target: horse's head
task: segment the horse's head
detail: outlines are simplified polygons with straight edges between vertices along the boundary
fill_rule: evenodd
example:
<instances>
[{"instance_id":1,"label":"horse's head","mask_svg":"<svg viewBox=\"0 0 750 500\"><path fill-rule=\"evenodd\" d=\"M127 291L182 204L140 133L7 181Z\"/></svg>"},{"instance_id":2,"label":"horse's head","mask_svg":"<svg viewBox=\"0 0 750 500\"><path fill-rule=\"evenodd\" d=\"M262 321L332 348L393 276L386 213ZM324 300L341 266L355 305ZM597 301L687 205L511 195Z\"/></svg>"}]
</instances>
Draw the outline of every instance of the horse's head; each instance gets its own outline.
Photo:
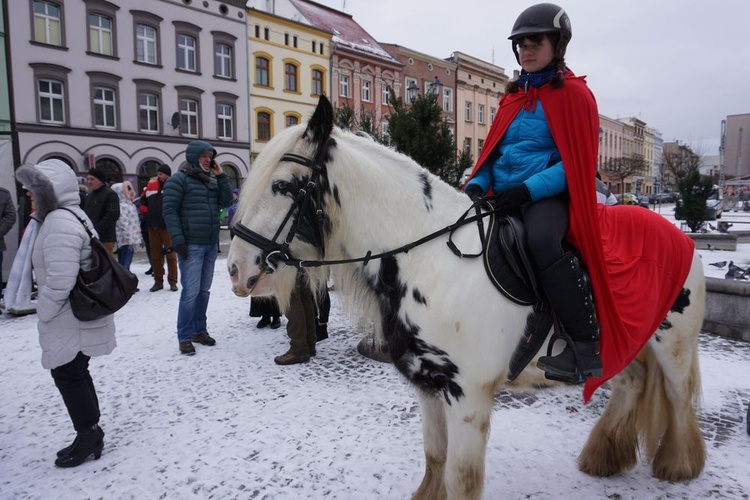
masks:
<instances>
[{"instance_id":1,"label":"horse's head","mask_svg":"<svg viewBox=\"0 0 750 500\"><path fill-rule=\"evenodd\" d=\"M253 163L250 173L243 185L233 227L234 235L227 260L234 293L240 296L255 296L276 295L283 310L287 304L293 288L300 261L318 260L324 258L326 236L330 229L326 206L331 201L326 169L329 151L336 144L331 137L333 129L333 109L327 98L321 97L315 112L308 123L286 129L271 140Z\"/></svg>"}]
</instances>

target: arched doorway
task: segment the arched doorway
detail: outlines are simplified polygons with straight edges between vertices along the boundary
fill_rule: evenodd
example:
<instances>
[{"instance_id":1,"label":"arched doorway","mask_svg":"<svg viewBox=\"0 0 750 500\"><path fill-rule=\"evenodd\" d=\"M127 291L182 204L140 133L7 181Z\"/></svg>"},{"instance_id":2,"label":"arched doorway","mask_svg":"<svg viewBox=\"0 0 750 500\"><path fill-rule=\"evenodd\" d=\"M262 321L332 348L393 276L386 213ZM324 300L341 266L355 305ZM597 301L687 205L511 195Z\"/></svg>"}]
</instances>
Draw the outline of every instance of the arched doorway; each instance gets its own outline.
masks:
<instances>
[{"instance_id":1,"label":"arched doorway","mask_svg":"<svg viewBox=\"0 0 750 500\"><path fill-rule=\"evenodd\" d=\"M119 183L123 181L122 169L118 162L110 158L97 158L95 164L97 169L102 171L105 175L108 184Z\"/></svg>"},{"instance_id":2,"label":"arched doorway","mask_svg":"<svg viewBox=\"0 0 750 500\"><path fill-rule=\"evenodd\" d=\"M137 173L138 177L137 182L138 182L137 191L140 194L146 186L151 178L155 177L157 173L158 168L162 163L156 160L145 160L138 168Z\"/></svg>"}]
</instances>

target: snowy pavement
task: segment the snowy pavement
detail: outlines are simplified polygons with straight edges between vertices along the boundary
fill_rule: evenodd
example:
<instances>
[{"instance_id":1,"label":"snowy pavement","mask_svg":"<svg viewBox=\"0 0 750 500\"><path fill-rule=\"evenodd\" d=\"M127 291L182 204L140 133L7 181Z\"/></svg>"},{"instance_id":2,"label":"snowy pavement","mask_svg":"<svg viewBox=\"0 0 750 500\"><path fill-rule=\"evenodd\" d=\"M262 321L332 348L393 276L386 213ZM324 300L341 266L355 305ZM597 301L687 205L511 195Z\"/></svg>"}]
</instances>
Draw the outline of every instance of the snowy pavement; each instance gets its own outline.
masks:
<instances>
[{"instance_id":1,"label":"snowy pavement","mask_svg":"<svg viewBox=\"0 0 750 500\"><path fill-rule=\"evenodd\" d=\"M231 294L224 251L217 261L209 313L209 331L218 340L215 347L196 346L198 353L190 358L178 354L175 326L179 292L147 292L152 283L141 255L133 265L142 289L116 317L118 347L111 355L92 359L91 370L100 399L105 440L104 455L71 470L54 467L55 452L73 440L72 426L49 373L41 368L35 316L16 317L0 314L0 328L5 352L0 368L0 499L407 499L418 486L424 466L420 411L413 392L391 366L360 357L354 349L367 328L353 323L333 291L329 339L318 345L318 355L307 364L281 367L272 360L289 346L284 330L255 329L256 319L248 317L249 301ZM648 464L642 463L626 475L595 479L579 472L574 462L610 393L606 386L596 392L589 406L582 403L579 386L513 394L501 391L496 400L486 458L485 499L642 499L750 498L750 438L746 431L745 413L750 402L750 344L704 335L700 346L704 401L699 420L707 445L707 465L700 477L687 483L670 484L653 479ZM736 253L712 252L709 259L750 262L749 244Z\"/></svg>"}]
</instances>

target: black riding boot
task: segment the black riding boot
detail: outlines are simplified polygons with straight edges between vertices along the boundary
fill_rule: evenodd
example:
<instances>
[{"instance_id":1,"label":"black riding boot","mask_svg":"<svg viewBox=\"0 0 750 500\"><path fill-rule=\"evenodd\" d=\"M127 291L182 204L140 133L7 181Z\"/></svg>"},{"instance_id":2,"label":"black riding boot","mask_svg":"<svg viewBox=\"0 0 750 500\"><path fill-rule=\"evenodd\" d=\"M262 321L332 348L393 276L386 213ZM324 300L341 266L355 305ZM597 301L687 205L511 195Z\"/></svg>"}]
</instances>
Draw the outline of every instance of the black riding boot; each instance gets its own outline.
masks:
<instances>
[{"instance_id":1,"label":"black riding boot","mask_svg":"<svg viewBox=\"0 0 750 500\"><path fill-rule=\"evenodd\" d=\"M602 377L602 365L599 349L599 331L588 277L584 272L577 257L568 252L550 267L540 273L541 282L548 299L563 327L568 341L562 353L555 356L542 356L536 365L554 378L575 382L580 381L582 377Z\"/></svg>"},{"instance_id":2,"label":"black riding boot","mask_svg":"<svg viewBox=\"0 0 750 500\"><path fill-rule=\"evenodd\" d=\"M67 454L60 457L55 461L55 465L59 467L75 467L83 463L89 456L93 454L95 459L99 459L103 448L103 433L97 424L93 426L82 430L78 432L71 449Z\"/></svg>"},{"instance_id":3,"label":"black riding boot","mask_svg":"<svg viewBox=\"0 0 750 500\"><path fill-rule=\"evenodd\" d=\"M77 435L72 444L62 449L57 452L57 457L59 458L69 454L71 451L75 446L78 440L78 439ZM98 425L94 426L96 427L102 439L105 435L105 434L103 430Z\"/></svg>"}]
</instances>

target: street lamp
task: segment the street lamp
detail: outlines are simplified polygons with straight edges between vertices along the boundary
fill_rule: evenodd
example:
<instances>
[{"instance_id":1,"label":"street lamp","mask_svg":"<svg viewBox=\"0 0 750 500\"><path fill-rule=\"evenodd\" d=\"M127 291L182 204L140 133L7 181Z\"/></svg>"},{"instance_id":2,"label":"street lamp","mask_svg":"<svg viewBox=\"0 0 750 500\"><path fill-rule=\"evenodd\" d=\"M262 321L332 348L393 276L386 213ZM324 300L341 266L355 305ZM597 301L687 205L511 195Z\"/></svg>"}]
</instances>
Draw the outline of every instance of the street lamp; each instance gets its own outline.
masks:
<instances>
[{"instance_id":1,"label":"street lamp","mask_svg":"<svg viewBox=\"0 0 750 500\"><path fill-rule=\"evenodd\" d=\"M407 92L407 98L409 102L409 103L413 103L416 99L419 89L415 82L413 81L412 80L406 90Z\"/></svg>"},{"instance_id":2,"label":"street lamp","mask_svg":"<svg viewBox=\"0 0 750 500\"><path fill-rule=\"evenodd\" d=\"M439 95L442 85L438 77L436 75L433 80L429 85L429 92L434 95Z\"/></svg>"}]
</instances>

